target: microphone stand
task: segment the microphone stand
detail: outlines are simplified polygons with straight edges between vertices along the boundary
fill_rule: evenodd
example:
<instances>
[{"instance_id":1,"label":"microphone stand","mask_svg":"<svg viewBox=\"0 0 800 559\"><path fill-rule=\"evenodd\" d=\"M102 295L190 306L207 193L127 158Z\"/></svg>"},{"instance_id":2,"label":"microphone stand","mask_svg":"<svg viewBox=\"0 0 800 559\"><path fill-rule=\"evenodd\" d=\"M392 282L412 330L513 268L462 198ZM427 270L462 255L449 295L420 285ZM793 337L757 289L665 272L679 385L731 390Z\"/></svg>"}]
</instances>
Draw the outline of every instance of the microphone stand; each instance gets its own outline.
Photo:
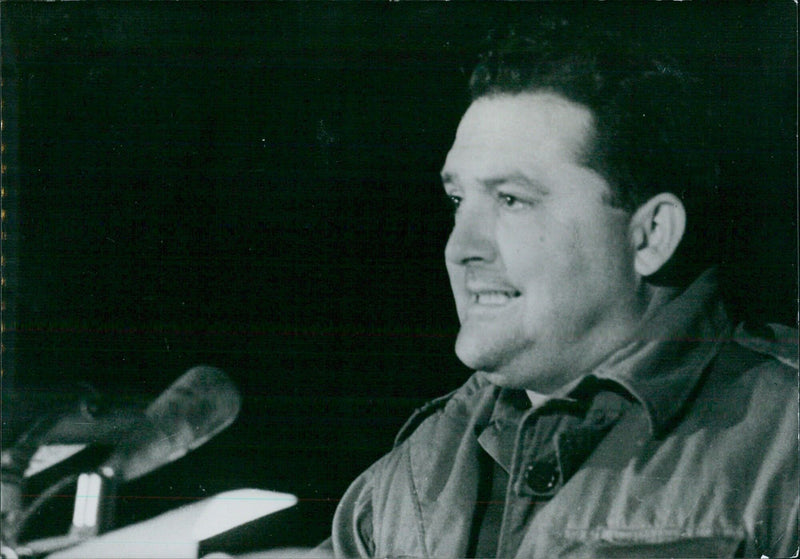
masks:
<instances>
[{"instance_id":1,"label":"microphone stand","mask_svg":"<svg viewBox=\"0 0 800 559\"><path fill-rule=\"evenodd\" d=\"M112 468L105 467L96 472L67 475L48 488L4 527L4 550L2 557L36 557L49 554L81 543L108 531L113 527L116 494L119 481ZM19 544L17 540L28 522L46 502L72 484L77 482L72 523L68 535L43 538Z\"/></svg>"}]
</instances>

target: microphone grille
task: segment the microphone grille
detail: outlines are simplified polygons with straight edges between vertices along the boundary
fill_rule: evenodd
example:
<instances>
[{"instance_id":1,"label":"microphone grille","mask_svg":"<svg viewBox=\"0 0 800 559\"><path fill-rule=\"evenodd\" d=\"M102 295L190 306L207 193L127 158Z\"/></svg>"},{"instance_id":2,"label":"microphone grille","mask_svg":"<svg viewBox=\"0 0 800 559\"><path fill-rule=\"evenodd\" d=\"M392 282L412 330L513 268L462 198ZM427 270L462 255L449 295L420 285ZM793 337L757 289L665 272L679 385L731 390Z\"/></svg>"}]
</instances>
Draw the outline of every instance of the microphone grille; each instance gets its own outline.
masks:
<instances>
[{"instance_id":1,"label":"microphone grille","mask_svg":"<svg viewBox=\"0 0 800 559\"><path fill-rule=\"evenodd\" d=\"M182 454L201 445L233 422L238 414L241 406L241 397L235 385L223 371L213 367L203 365L192 368L179 378L146 408L145 415L169 438L174 449Z\"/></svg>"}]
</instances>

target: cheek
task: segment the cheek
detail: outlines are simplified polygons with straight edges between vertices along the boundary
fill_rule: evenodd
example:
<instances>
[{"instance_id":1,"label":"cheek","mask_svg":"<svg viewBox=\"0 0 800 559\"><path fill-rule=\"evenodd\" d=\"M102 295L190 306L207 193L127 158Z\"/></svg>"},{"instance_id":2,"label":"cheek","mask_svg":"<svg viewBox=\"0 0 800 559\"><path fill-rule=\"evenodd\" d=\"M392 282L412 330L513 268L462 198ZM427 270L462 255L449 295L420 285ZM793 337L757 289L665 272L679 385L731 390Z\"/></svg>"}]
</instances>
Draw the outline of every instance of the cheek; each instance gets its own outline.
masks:
<instances>
[{"instance_id":1,"label":"cheek","mask_svg":"<svg viewBox=\"0 0 800 559\"><path fill-rule=\"evenodd\" d=\"M571 224L528 236L528 242L514 246L515 265L509 269L523 288L531 297L527 304L543 313L552 313L567 312L579 301L591 296L590 292L598 292L597 282L604 283L608 274L603 261L606 257L599 254L600 248L590 233L579 225Z\"/></svg>"},{"instance_id":2,"label":"cheek","mask_svg":"<svg viewBox=\"0 0 800 559\"><path fill-rule=\"evenodd\" d=\"M529 226L525 228L508 229L497 232L504 263L510 279L520 287L527 286L528 290L547 290L550 283L557 286L574 274L579 272L582 259L578 257L581 251L581 243L576 231L571 228L552 223L548 226Z\"/></svg>"},{"instance_id":3,"label":"cheek","mask_svg":"<svg viewBox=\"0 0 800 559\"><path fill-rule=\"evenodd\" d=\"M629 289L632 280L633 260L630 248L623 230L615 222L605 222L595 226L576 230L573 237L573 249L569 272L572 278L574 288L581 291L580 296L612 300L617 299Z\"/></svg>"},{"instance_id":4,"label":"cheek","mask_svg":"<svg viewBox=\"0 0 800 559\"><path fill-rule=\"evenodd\" d=\"M622 219L615 219L612 215L599 226L595 227L592 236L594 242L592 250L597 267L604 269L610 274L617 276L626 275L633 271L634 249L629 239L627 221Z\"/></svg>"},{"instance_id":5,"label":"cheek","mask_svg":"<svg viewBox=\"0 0 800 559\"><path fill-rule=\"evenodd\" d=\"M592 236L591 233L584 230L580 226L575 226L569 230L568 239L569 239L564 248L565 254L569 255L566 272L571 278L576 279L585 277L589 275L593 272L592 267L598 254L597 238Z\"/></svg>"},{"instance_id":6,"label":"cheek","mask_svg":"<svg viewBox=\"0 0 800 559\"><path fill-rule=\"evenodd\" d=\"M549 237L543 228L533 226L529 224L509 223L498 225L495 234L497 243L499 258L506 269L512 274L529 268L536 269L541 267L541 261L546 258L549 244Z\"/></svg>"}]
</instances>

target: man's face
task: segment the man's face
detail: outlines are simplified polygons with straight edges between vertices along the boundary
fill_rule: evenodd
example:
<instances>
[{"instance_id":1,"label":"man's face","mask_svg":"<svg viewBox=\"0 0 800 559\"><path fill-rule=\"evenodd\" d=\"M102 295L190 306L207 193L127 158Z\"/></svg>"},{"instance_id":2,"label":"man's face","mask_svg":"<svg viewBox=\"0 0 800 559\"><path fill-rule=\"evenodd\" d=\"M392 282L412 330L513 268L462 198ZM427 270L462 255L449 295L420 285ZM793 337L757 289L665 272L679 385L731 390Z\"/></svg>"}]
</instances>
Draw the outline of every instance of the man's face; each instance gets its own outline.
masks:
<instances>
[{"instance_id":1,"label":"man's face","mask_svg":"<svg viewBox=\"0 0 800 559\"><path fill-rule=\"evenodd\" d=\"M455 352L468 367L485 372L494 384L551 393L589 370L632 335L645 308L638 295L639 279L633 268L634 248L628 231L629 215L605 202L611 189L601 176L581 163L581 156L593 131L593 114L586 108L550 92L486 97L473 103L462 119L442 172L445 191L457 205L454 227L446 247L446 263L461 325Z\"/></svg>"}]
</instances>

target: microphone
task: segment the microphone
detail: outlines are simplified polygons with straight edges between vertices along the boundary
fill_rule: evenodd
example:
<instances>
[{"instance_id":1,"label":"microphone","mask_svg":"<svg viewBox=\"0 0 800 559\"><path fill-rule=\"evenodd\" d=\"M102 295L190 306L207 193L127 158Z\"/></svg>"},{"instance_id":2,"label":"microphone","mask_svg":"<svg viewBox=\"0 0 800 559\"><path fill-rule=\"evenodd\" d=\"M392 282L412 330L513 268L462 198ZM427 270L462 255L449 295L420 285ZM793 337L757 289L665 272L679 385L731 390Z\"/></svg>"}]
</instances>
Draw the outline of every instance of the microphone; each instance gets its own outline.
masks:
<instances>
[{"instance_id":1,"label":"microphone","mask_svg":"<svg viewBox=\"0 0 800 559\"><path fill-rule=\"evenodd\" d=\"M220 370L209 366L196 366L180 377L146 408L144 414L148 421L144 422L141 429L133 429L117 445L113 453L99 470L105 477L123 481L131 481L180 458L190 451L200 446L231 424L238 415L241 405L241 397L236 387L226 374Z\"/></svg>"},{"instance_id":2,"label":"microphone","mask_svg":"<svg viewBox=\"0 0 800 559\"><path fill-rule=\"evenodd\" d=\"M23 512L17 515L19 500L5 502L6 484L3 479L3 530L8 536L7 541L13 544L27 521L46 500L70 482L78 481L72 528L67 536L55 538L45 546L51 551L69 546L95 535L107 525L113 515L113 499L107 499L118 483L136 479L181 457L204 443L231 424L237 416L241 406L241 396L232 381L221 370L207 366L197 366L182 375L142 412L132 414L128 411L106 412L102 428L92 435L91 427L98 428L98 422L90 422L88 431L84 422L71 420L52 422L32 430L30 437L25 437L29 446L40 440L67 442L79 441L86 443L105 441L124 430L112 454L95 473L85 473L78 476L67 476L46 491ZM4 474L6 458L12 458L3 454Z\"/></svg>"}]
</instances>

